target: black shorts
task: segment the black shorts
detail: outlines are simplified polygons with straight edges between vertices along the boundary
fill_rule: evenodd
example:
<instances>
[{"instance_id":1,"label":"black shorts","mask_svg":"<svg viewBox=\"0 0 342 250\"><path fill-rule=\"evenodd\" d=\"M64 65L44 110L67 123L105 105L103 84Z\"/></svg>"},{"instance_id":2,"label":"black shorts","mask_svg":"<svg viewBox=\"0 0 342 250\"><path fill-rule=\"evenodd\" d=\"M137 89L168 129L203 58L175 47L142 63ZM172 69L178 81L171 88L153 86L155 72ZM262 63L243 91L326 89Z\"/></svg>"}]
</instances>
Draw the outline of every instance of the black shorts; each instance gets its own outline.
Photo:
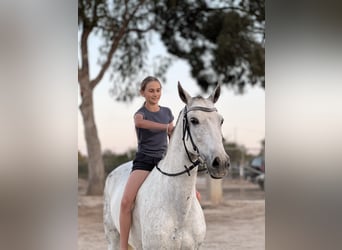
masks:
<instances>
[{"instance_id":1,"label":"black shorts","mask_svg":"<svg viewBox=\"0 0 342 250\"><path fill-rule=\"evenodd\" d=\"M145 154L137 152L134 160L133 163L132 171L137 170L139 170L152 171L152 170L158 163L161 159L162 158L157 158L145 155Z\"/></svg>"}]
</instances>

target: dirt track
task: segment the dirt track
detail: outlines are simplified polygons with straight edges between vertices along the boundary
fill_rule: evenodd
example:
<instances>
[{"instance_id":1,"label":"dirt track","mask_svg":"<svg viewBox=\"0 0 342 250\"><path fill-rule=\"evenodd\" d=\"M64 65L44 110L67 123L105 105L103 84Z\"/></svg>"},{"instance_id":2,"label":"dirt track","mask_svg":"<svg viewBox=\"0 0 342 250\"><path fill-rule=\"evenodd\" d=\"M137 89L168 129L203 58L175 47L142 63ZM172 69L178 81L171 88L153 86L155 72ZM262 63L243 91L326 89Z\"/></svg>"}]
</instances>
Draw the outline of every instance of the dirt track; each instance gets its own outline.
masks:
<instances>
[{"instance_id":1,"label":"dirt track","mask_svg":"<svg viewBox=\"0 0 342 250\"><path fill-rule=\"evenodd\" d=\"M210 250L265 250L265 193L260 190L258 186L243 180L233 180L228 178L224 180L224 187L223 191L224 197L222 204L216 207L211 206L206 188L207 186L205 177L199 177L197 188L200 192L202 197L201 203L205 216L207 227L206 239L201 249ZM84 193L86 185L86 181L79 179L79 186L78 215L78 228L79 232L78 241L78 250L102 250L107 249L102 220L102 196L85 196Z\"/></svg>"}]
</instances>

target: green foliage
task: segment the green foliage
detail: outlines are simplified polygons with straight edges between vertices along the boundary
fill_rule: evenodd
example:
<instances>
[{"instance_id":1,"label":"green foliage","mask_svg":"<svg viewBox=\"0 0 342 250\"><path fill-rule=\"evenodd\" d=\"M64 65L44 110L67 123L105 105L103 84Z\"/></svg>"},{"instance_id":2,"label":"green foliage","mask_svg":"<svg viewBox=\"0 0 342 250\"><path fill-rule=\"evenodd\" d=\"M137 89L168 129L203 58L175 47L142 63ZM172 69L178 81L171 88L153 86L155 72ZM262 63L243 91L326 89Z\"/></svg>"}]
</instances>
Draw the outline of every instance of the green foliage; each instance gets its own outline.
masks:
<instances>
[{"instance_id":1,"label":"green foliage","mask_svg":"<svg viewBox=\"0 0 342 250\"><path fill-rule=\"evenodd\" d=\"M95 0L78 0L78 24L80 34L87 34L79 37L88 38L87 33L95 34L102 42L99 48L101 55L98 59L98 63L103 70L110 72L113 85L111 92L117 100L130 101L138 94L139 81L149 74L154 74L163 79L168 67L172 64L171 56L175 56L188 62L191 68L191 73L201 88L205 91L218 80L242 93L246 85L258 85L265 88L264 49L265 27L265 2L256 0L228 0L208 1L202 0L194 1L188 0L178 1L163 0L159 1L151 0L140 1L136 0L115 0L111 1ZM158 33L167 49L169 55L160 55L154 59L155 68L151 68L147 63L149 48L149 41L151 32ZM85 50L81 50L84 59L88 58ZM95 80L102 79L103 74L99 74ZM106 70L109 64L111 69Z\"/></svg>"},{"instance_id":2,"label":"green foliage","mask_svg":"<svg viewBox=\"0 0 342 250\"><path fill-rule=\"evenodd\" d=\"M135 150L131 150L126 153L122 154L116 154L110 151L111 150L107 150L102 154L103 158L105 169L106 176L108 174L117 167L121 164L131 160L133 160L133 159L135 155Z\"/></svg>"},{"instance_id":3,"label":"green foliage","mask_svg":"<svg viewBox=\"0 0 342 250\"><path fill-rule=\"evenodd\" d=\"M88 161L86 157L82 155L80 151L78 151L78 176L81 178L85 178L83 179L87 178L88 174Z\"/></svg>"},{"instance_id":4,"label":"green foliage","mask_svg":"<svg viewBox=\"0 0 342 250\"><path fill-rule=\"evenodd\" d=\"M127 152L122 154L118 154L114 153L109 150L105 150L102 155L105 169L105 174L107 175L113 170L121 164L129 161L134 159L135 154L135 150L131 150ZM86 179L88 176L88 169L87 167L88 163L88 159L79 152L78 153L78 177Z\"/></svg>"},{"instance_id":5,"label":"green foliage","mask_svg":"<svg viewBox=\"0 0 342 250\"><path fill-rule=\"evenodd\" d=\"M120 154L116 154L109 150L105 150L102 155L105 168L105 172L107 176L112 170L113 170L121 164L129 161L133 159L135 155L136 151L134 150L127 151L126 153ZM246 149L244 146L234 143L230 143L224 142L224 146L225 150L230 157L231 165L234 166L238 166L241 162L242 158L245 162L249 162L255 155L248 154ZM88 170L87 166L88 164L88 160L86 156L83 156L78 150L78 177L87 179L88 174ZM265 140L261 141L262 147L260 154L264 153Z\"/></svg>"},{"instance_id":6,"label":"green foliage","mask_svg":"<svg viewBox=\"0 0 342 250\"><path fill-rule=\"evenodd\" d=\"M237 144L238 143L228 143L224 142L224 146L225 150L229 156L230 158L231 168L230 166L229 174L232 178L236 178L240 176L240 165L245 165L252 160L255 156L256 155L249 154L246 149L245 146Z\"/></svg>"},{"instance_id":7,"label":"green foliage","mask_svg":"<svg viewBox=\"0 0 342 250\"><path fill-rule=\"evenodd\" d=\"M127 0L129 1L117 0L108 1L100 0L78 0L78 30L81 37L79 41L81 48L82 46L82 38L89 41L89 34L95 35L98 39L99 43L98 48L101 55L96 59L100 69L93 81L101 80L105 72L109 72L111 81L113 82L113 88L110 92L119 100L128 101L138 94L138 90L139 80L147 75L148 69L145 67L148 53L147 38L146 33L152 30L153 18L153 14L150 19L152 6L154 5L154 1ZM85 49L81 51L84 60L88 60L88 51ZM89 46L89 48L95 48L90 46L83 42L83 46ZM83 61L78 64L88 63Z\"/></svg>"},{"instance_id":8,"label":"green foliage","mask_svg":"<svg viewBox=\"0 0 342 250\"><path fill-rule=\"evenodd\" d=\"M254 156L247 153L247 149L242 145L239 145L233 142L234 143L224 143L224 146L225 150L229 156L230 158L231 164L235 165L239 165L242 159L247 160L252 158Z\"/></svg>"},{"instance_id":9,"label":"green foliage","mask_svg":"<svg viewBox=\"0 0 342 250\"><path fill-rule=\"evenodd\" d=\"M265 86L264 53L264 44L263 46L265 20L264 11L264 1L242 1L232 1L219 1L220 5L207 1L167 1L164 5L160 4L156 9L158 29L162 36L162 40L168 49L168 52L178 57L186 60L191 65L191 73L203 90L207 92L209 85L215 85L217 81L231 86L242 93L247 84L254 85Z\"/></svg>"}]
</instances>

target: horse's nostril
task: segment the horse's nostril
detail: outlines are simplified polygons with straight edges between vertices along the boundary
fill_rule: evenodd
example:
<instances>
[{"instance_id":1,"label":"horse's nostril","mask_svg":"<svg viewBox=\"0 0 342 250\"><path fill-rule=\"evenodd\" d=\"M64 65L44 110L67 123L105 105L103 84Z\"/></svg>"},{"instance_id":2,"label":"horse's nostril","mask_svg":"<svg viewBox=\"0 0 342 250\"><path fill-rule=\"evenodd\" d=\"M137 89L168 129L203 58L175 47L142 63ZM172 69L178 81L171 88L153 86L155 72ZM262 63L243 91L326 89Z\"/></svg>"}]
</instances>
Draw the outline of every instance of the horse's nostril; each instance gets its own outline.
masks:
<instances>
[{"instance_id":1,"label":"horse's nostril","mask_svg":"<svg viewBox=\"0 0 342 250\"><path fill-rule=\"evenodd\" d=\"M215 158L212 164L213 167L218 168L220 165L220 161L219 157L215 157Z\"/></svg>"},{"instance_id":2,"label":"horse's nostril","mask_svg":"<svg viewBox=\"0 0 342 250\"><path fill-rule=\"evenodd\" d=\"M229 168L230 166L230 158L231 157L227 156L226 163L226 167Z\"/></svg>"}]
</instances>

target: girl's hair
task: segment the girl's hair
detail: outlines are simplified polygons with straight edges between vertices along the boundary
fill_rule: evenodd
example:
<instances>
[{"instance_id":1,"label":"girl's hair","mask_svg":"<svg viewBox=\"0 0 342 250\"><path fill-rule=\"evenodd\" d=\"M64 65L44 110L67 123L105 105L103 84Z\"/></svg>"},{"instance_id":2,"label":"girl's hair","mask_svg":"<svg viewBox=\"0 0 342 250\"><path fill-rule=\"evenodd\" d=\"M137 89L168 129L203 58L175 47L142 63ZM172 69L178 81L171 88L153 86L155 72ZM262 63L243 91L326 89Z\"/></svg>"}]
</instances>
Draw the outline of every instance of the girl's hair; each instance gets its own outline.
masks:
<instances>
[{"instance_id":1,"label":"girl's hair","mask_svg":"<svg viewBox=\"0 0 342 250\"><path fill-rule=\"evenodd\" d=\"M144 91L146 87L146 86L149 82L156 81L160 83L159 79L153 76L149 76L147 77L141 82L140 91Z\"/></svg>"}]
</instances>

